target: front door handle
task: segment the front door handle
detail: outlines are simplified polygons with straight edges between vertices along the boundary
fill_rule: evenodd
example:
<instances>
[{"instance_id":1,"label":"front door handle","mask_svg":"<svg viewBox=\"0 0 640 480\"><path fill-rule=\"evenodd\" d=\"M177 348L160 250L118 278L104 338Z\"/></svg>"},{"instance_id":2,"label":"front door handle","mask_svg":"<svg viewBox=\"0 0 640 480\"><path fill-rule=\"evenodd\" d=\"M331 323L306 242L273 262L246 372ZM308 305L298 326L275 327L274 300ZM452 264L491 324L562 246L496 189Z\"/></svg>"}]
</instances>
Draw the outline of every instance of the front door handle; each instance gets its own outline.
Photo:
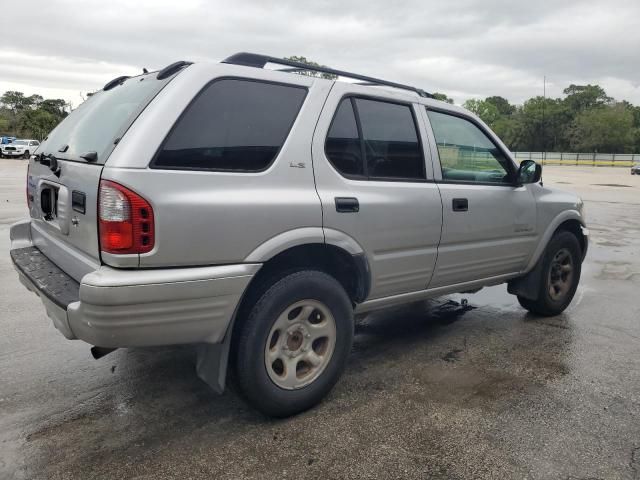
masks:
<instances>
[{"instance_id":1,"label":"front door handle","mask_svg":"<svg viewBox=\"0 0 640 480\"><path fill-rule=\"evenodd\" d=\"M336 212L347 213L359 212L359 202L357 198L353 197L335 197Z\"/></svg>"},{"instance_id":2,"label":"front door handle","mask_svg":"<svg viewBox=\"0 0 640 480\"><path fill-rule=\"evenodd\" d=\"M464 212L468 211L468 199L464 198L454 198L452 201L452 208L454 212Z\"/></svg>"}]
</instances>

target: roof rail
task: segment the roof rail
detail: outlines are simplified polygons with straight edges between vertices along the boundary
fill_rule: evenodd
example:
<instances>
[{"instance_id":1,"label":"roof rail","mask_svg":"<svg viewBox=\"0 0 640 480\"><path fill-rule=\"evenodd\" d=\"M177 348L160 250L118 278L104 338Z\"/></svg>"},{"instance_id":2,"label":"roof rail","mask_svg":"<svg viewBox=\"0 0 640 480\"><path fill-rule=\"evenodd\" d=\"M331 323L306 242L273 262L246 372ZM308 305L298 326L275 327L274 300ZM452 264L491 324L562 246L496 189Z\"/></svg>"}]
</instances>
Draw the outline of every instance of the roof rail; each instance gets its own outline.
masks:
<instances>
[{"instance_id":1,"label":"roof rail","mask_svg":"<svg viewBox=\"0 0 640 480\"><path fill-rule=\"evenodd\" d=\"M387 86L410 91L417 93L420 97L434 98L433 95L419 88L362 75L334 69L328 67L311 65L307 64L254 53L243 52L232 55L221 62L222 63L246 66L258 68L264 68L267 63L271 63L291 67L280 71L290 72L311 71L330 74L362 81L361 85L378 86Z\"/></svg>"},{"instance_id":2,"label":"roof rail","mask_svg":"<svg viewBox=\"0 0 640 480\"><path fill-rule=\"evenodd\" d=\"M184 61L177 61L165 67L158 73L156 77L158 80L162 80L172 75L183 68L192 64L194 62Z\"/></svg>"},{"instance_id":3,"label":"roof rail","mask_svg":"<svg viewBox=\"0 0 640 480\"><path fill-rule=\"evenodd\" d=\"M107 83L103 88L104 91L107 91L121 84L131 76L119 76L112 80Z\"/></svg>"}]
</instances>

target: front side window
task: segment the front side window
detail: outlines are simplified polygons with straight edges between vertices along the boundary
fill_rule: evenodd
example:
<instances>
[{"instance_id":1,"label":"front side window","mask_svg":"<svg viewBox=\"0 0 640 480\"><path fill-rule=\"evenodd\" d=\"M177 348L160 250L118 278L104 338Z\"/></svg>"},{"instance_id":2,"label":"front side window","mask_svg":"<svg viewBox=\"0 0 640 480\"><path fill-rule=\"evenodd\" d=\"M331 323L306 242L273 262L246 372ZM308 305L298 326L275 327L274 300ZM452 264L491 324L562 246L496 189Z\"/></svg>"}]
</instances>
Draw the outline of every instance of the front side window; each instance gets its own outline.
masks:
<instances>
[{"instance_id":1,"label":"front side window","mask_svg":"<svg viewBox=\"0 0 640 480\"><path fill-rule=\"evenodd\" d=\"M479 127L468 120L457 116L428 110L428 115L436 141L440 160L443 180L447 181L467 183L486 183L509 184L512 177L512 169L510 161Z\"/></svg>"},{"instance_id":2,"label":"front side window","mask_svg":"<svg viewBox=\"0 0 640 480\"><path fill-rule=\"evenodd\" d=\"M226 79L213 82L201 92L180 118L167 138L161 150L152 164L152 168L235 171L251 172L264 170L272 163L285 141L306 96L306 89L300 87L237 79Z\"/></svg>"},{"instance_id":3,"label":"front side window","mask_svg":"<svg viewBox=\"0 0 640 480\"><path fill-rule=\"evenodd\" d=\"M354 97L343 99L338 108L327 136L325 151L329 160L336 169L345 176L363 179L402 180L424 180L425 176L423 155L411 107L407 105Z\"/></svg>"}]
</instances>

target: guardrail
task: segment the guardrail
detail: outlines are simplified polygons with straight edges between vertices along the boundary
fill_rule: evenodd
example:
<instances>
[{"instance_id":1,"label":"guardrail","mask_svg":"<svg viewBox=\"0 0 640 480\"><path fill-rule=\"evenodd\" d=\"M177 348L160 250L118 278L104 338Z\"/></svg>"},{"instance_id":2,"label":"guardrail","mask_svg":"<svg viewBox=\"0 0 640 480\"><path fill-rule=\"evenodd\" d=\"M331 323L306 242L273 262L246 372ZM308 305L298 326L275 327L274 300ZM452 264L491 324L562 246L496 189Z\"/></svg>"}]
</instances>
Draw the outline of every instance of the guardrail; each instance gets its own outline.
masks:
<instances>
[{"instance_id":1,"label":"guardrail","mask_svg":"<svg viewBox=\"0 0 640 480\"><path fill-rule=\"evenodd\" d=\"M603 166L616 167L630 167L636 164L640 164L640 154L618 154L596 153L575 153L553 152L512 152L516 160L521 161L527 159L533 160L543 165Z\"/></svg>"}]
</instances>

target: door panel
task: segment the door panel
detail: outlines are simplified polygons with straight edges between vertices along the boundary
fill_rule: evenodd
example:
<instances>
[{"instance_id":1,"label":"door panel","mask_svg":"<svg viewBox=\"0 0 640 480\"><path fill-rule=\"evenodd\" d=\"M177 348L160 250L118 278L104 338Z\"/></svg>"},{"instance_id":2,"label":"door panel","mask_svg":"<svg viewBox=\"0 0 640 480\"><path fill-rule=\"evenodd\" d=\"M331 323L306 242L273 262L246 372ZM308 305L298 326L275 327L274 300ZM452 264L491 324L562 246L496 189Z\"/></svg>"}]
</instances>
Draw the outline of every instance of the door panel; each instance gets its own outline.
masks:
<instances>
[{"instance_id":1,"label":"door panel","mask_svg":"<svg viewBox=\"0 0 640 480\"><path fill-rule=\"evenodd\" d=\"M443 227L436 268L429 288L452 285L502 275L517 273L524 269L536 243L536 201L528 186L517 186L510 184L517 167L495 137L478 122L457 112L434 112L430 110L424 117L429 126L429 138L437 157L434 161L435 177L441 192L443 207Z\"/></svg>"},{"instance_id":2,"label":"door panel","mask_svg":"<svg viewBox=\"0 0 640 480\"><path fill-rule=\"evenodd\" d=\"M518 272L524 268L535 245L536 210L534 197L527 187L515 187L480 185L441 184L439 184L443 205L443 231L438 253L438 261L430 287L439 287L493 276ZM456 199L467 199L468 207L466 211L455 211L453 207Z\"/></svg>"},{"instance_id":3,"label":"door panel","mask_svg":"<svg viewBox=\"0 0 640 480\"><path fill-rule=\"evenodd\" d=\"M342 146L342 156L332 165L325 151L325 142L335 113L343 97L347 95L361 95L372 90L352 85L336 83L326 103L318 123L313 142L313 158L317 189L323 207L323 228L341 231L356 240L366 253L372 276L371 299L407 292L425 289L432 275L437 255L437 246L440 238L442 218L442 207L437 184L423 180L384 180L366 179L360 168L354 168L352 164L363 156L372 155L365 145L360 152L355 139L346 137L355 135L353 128L342 128L344 138L334 143ZM403 152L409 151L407 144L399 145L404 141L402 135L398 134L400 141L384 150L381 140L374 147L377 165L384 164L385 172L392 171L386 161L412 161L410 156L405 157ZM423 138L419 147L426 162L426 172L431 173L429 150L423 147L428 143ZM341 208L347 204L341 201L336 209L336 198L357 199L358 209ZM348 165L355 178L347 178L338 172L341 165ZM422 117L416 114L414 119L419 130L423 130L424 125ZM387 132L379 131L379 135L393 134L394 126L390 125ZM369 111L384 112L384 108L378 109L373 108ZM332 145L328 145L328 151L333 155ZM400 170L407 172L416 172L409 168ZM340 116L346 118L351 116L342 112Z\"/></svg>"}]
</instances>

